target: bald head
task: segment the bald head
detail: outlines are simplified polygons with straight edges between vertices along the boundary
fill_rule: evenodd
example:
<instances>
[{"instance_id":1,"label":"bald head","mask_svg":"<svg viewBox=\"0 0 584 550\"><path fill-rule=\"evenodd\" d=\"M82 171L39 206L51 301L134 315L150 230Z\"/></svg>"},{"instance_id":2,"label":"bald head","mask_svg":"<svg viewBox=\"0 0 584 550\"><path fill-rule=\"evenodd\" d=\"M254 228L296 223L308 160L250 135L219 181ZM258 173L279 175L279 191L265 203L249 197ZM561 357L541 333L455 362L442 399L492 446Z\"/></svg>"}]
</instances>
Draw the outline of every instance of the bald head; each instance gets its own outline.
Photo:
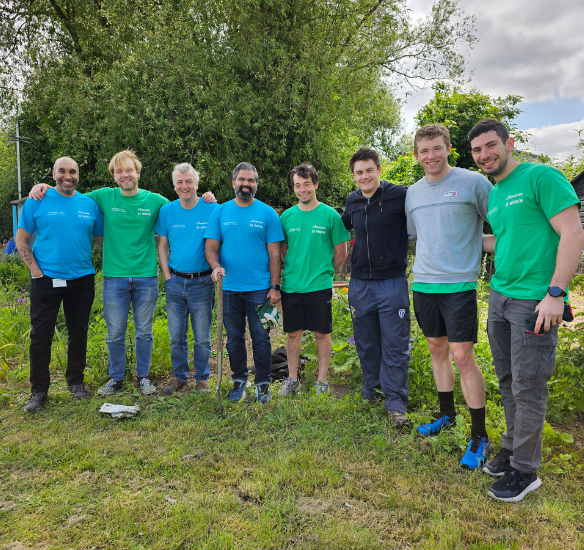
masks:
<instances>
[{"instance_id":1,"label":"bald head","mask_svg":"<svg viewBox=\"0 0 584 550\"><path fill-rule=\"evenodd\" d=\"M67 196L71 196L75 194L75 189L79 180L79 171L77 163L69 157L61 157L55 161L53 169L53 178L56 184L55 190L61 194Z\"/></svg>"}]
</instances>

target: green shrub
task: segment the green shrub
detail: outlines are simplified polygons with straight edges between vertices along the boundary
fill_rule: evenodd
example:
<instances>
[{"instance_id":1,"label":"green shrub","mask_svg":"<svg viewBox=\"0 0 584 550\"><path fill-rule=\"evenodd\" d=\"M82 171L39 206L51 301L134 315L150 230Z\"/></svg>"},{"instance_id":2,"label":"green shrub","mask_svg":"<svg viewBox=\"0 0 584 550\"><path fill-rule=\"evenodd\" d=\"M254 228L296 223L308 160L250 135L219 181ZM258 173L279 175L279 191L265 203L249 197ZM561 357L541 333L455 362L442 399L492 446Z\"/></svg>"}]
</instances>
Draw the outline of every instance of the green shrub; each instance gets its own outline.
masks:
<instances>
[{"instance_id":1,"label":"green shrub","mask_svg":"<svg viewBox=\"0 0 584 550\"><path fill-rule=\"evenodd\" d=\"M0 254L0 284L4 286L14 286L20 289L28 289L30 284L30 272L18 254L9 254L11 255Z\"/></svg>"}]
</instances>

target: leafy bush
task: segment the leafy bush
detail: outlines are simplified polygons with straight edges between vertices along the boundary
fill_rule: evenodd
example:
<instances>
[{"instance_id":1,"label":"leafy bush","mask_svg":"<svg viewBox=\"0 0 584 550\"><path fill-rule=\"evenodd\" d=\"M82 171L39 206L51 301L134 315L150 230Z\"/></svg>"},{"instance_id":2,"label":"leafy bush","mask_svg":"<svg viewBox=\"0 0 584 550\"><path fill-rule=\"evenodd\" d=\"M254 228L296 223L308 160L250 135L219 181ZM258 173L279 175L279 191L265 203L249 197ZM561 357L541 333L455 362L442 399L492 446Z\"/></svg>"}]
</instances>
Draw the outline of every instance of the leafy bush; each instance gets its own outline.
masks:
<instances>
[{"instance_id":1,"label":"leafy bush","mask_svg":"<svg viewBox=\"0 0 584 550\"><path fill-rule=\"evenodd\" d=\"M30 284L30 272L18 254L9 254L11 255L0 254L0 282L3 286L12 285L20 289L28 288Z\"/></svg>"}]
</instances>

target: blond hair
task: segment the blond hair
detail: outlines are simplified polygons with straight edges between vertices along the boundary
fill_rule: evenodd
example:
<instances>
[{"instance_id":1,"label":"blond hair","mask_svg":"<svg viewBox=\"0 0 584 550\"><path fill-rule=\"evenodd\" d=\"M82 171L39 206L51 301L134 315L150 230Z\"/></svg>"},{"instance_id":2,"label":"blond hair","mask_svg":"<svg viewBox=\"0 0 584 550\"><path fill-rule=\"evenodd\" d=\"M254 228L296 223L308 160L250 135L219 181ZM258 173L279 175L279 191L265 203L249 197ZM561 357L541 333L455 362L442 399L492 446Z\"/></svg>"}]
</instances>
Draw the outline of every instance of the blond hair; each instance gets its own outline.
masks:
<instances>
[{"instance_id":1,"label":"blond hair","mask_svg":"<svg viewBox=\"0 0 584 550\"><path fill-rule=\"evenodd\" d=\"M115 168L121 165L125 167L128 163L128 161L132 161L138 174L141 174L142 164L133 151L129 150L124 150L114 155L110 161L109 166L109 170L112 175L114 174Z\"/></svg>"}]
</instances>

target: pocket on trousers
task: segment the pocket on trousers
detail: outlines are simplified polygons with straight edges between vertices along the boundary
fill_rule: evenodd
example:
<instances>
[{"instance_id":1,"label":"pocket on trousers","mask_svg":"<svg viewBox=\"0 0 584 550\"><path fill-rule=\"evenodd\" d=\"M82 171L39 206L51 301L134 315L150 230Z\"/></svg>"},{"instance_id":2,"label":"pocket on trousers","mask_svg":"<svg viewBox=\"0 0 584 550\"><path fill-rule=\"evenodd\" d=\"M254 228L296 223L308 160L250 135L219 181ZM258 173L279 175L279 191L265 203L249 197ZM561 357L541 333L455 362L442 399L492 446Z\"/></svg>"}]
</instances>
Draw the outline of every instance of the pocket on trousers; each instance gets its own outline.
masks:
<instances>
[{"instance_id":1,"label":"pocket on trousers","mask_svg":"<svg viewBox=\"0 0 584 550\"><path fill-rule=\"evenodd\" d=\"M540 382L541 384L546 383L552 376L555 364L556 348L558 341L557 327L543 335L537 335L523 330L520 353L518 379L532 383Z\"/></svg>"}]
</instances>

